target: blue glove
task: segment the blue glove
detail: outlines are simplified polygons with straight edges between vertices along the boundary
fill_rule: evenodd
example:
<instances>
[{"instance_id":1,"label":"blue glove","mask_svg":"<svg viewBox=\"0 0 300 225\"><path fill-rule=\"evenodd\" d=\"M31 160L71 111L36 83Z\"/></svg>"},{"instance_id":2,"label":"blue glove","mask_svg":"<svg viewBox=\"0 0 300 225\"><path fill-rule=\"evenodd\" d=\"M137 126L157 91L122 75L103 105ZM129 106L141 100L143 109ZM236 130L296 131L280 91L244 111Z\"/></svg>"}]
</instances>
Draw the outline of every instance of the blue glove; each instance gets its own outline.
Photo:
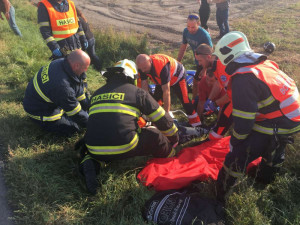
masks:
<instances>
[{"instance_id":1,"label":"blue glove","mask_svg":"<svg viewBox=\"0 0 300 225\"><path fill-rule=\"evenodd\" d=\"M55 48L57 49L53 50L53 52L52 52L54 56L59 57L63 56L62 55L62 53L59 48Z\"/></svg>"},{"instance_id":2,"label":"blue glove","mask_svg":"<svg viewBox=\"0 0 300 225\"><path fill-rule=\"evenodd\" d=\"M209 99L208 98L204 105L204 109L207 111L211 111L209 110L213 111L216 111L217 107L216 103Z\"/></svg>"},{"instance_id":3,"label":"blue glove","mask_svg":"<svg viewBox=\"0 0 300 225\"><path fill-rule=\"evenodd\" d=\"M88 47L88 42L87 41L83 43L84 50L86 50Z\"/></svg>"}]
</instances>

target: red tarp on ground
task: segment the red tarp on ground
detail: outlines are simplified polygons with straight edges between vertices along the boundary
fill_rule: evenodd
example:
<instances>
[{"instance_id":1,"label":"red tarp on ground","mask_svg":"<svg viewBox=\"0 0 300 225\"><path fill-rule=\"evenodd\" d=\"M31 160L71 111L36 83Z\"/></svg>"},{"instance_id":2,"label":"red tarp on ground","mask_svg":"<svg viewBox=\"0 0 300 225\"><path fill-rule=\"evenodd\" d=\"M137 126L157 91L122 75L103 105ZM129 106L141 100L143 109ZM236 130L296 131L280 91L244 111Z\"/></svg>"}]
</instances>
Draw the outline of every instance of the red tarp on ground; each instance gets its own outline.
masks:
<instances>
[{"instance_id":1,"label":"red tarp on ground","mask_svg":"<svg viewBox=\"0 0 300 225\"><path fill-rule=\"evenodd\" d=\"M229 151L229 144L230 136L219 140L211 141L206 142L198 146L186 148L180 151L179 155L177 157L167 158L157 158L149 160L146 167L138 174L137 178L145 186L153 188L157 191L160 191L172 189L179 189L187 186L194 180L205 181L210 178L216 181L220 168L221 170L226 155ZM260 158L249 164L248 168L259 163L261 159Z\"/></svg>"}]
</instances>

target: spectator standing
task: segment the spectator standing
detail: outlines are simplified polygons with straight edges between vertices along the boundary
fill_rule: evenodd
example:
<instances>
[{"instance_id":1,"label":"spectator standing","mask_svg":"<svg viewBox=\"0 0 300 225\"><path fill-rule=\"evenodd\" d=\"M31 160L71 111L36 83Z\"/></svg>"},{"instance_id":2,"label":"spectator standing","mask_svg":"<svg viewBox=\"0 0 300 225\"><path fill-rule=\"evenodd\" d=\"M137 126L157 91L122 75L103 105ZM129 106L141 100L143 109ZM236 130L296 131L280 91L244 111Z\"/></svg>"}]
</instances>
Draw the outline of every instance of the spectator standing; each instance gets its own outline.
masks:
<instances>
[{"instance_id":1,"label":"spectator standing","mask_svg":"<svg viewBox=\"0 0 300 225\"><path fill-rule=\"evenodd\" d=\"M184 29L182 43L178 53L177 60L179 62L181 62L187 48L188 43L192 49L194 56L195 50L199 45L204 43L212 47L212 43L211 38L208 32L204 29L200 27L200 19L198 15L196 14L192 14L188 16L187 21L187 27ZM193 100L197 95L198 80L199 81L200 81L202 74L200 74L202 70L202 65L201 67L196 59L195 58L196 69L196 73L194 77L193 84Z\"/></svg>"},{"instance_id":2,"label":"spectator standing","mask_svg":"<svg viewBox=\"0 0 300 225\"><path fill-rule=\"evenodd\" d=\"M198 2L200 6L199 10L199 14L200 18L201 26L203 28L207 31L209 32L208 25L207 27L207 22L210 16L210 6L209 4L210 0L198 0Z\"/></svg>"},{"instance_id":3,"label":"spectator standing","mask_svg":"<svg viewBox=\"0 0 300 225\"><path fill-rule=\"evenodd\" d=\"M217 24L219 28L219 36L216 38L221 38L226 34L229 32L229 24L228 20L229 14L229 10L230 0L212 0L216 5L217 10L216 11L216 18Z\"/></svg>"},{"instance_id":4,"label":"spectator standing","mask_svg":"<svg viewBox=\"0 0 300 225\"><path fill-rule=\"evenodd\" d=\"M86 50L88 47L88 42L86 39L85 34L82 28L81 24L78 19L74 2L69 0L41 0L38 5L38 22L42 36L46 42L48 47L51 51L53 55L53 58L59 58L63 57L67 55L72 51L77 49L81 49ZM80 44L83 43L83 46Z\"/></svg>"},{"instance_id":5,"label":"spectator standing","mask_svg":"<svg viewBox=\"0 0 300 225\"><path fill-rule=\"evenodd\" d=\"M91 64L93 64L96 70L101 71L102 65L102 63L98 56L96 55L95 46L95 39L93 34L90 29L88 22L82 11L76 8L77 12L77 14L81 23L83 30L86 36L86 38L88 42L88 47L86 50L91 59ZM84 44L83 42L82 45Z\"/></svg>"},{"instance_id":6,"label":"spectator standing","mask_svg":"<svg viewBox=\"0 0 300 225\"><path fill-rule=\"evenodd\" d=\"M22 35L16 23L15 16L15 10L14 8L9 1L10 0L0 0L0 19L4 20L4 19L1 14L1 11L4 14L13 32L17 35L21 37L22 37Z\"/></svg>"}]
</instances>

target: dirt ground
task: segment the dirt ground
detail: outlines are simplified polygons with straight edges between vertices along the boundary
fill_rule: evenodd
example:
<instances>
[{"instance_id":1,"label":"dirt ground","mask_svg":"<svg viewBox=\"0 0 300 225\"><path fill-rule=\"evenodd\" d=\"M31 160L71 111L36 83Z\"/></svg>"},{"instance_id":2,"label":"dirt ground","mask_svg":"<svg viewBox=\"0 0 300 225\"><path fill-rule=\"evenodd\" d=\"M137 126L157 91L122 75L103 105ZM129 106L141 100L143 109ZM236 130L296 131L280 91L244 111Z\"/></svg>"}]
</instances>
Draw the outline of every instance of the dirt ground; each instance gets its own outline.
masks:
<instances>
[{"instance_id":1,"label":"dirt ground","mask_svg":"<svg viewBox=\"0 0 300 225\"><path fill-rule=\"evenodd\" d=\"M88 19L90 24L95 28L102 28L112 26L118 30L122 30L142 33L147 32L150 36L152 41L176 44L181 42L182 36L182 32L186 25L186 17L191 13L198 13L199 7L197 0L188 0L184 1L176 0L74 0L76 7L81 9ZM247 16L257 9L265 9L269 8L272 2L272 5L287 4L291 4L280 0L231 0L229 19L231 21L238 18L242 18ZM215 4L211 4L211 15L208 23L212 37L218 36L218 28L216 23L215 14L216 9Z\"/></svg>"},{"instance_id":2,"label":"dirt ground","mask_svg":"<svg viewBox=\"0 0 300 225\"><path fill-rule=\"evenodd\" d=\"M199 4L197 0L188 0L184 1L176 0L73 0L78 8L82 10L84 14L87 18L90 24L94 29L98 29L112 27L118 31L119 30L131 32L148 33L150 37L150 42L155 43L159 42L172 44L172 46L181 44L182 38L182 32L186 25L186 19L189 14L194 13L198 13L199 9ZM256 10L260 9L267 10L271 7L279 8L283 5L288 5L292 3L296 3L299 0L291 0L287 1L283 0L231 0L229 15L229 24L236 19L246 17ZM211 13L208 24L212 38L218 36L218 28L216 22L215 15L216 9L215 4L211 4ZM40 0L31 0L32 3L36 4Z\"/></svg>"}]
</instances>

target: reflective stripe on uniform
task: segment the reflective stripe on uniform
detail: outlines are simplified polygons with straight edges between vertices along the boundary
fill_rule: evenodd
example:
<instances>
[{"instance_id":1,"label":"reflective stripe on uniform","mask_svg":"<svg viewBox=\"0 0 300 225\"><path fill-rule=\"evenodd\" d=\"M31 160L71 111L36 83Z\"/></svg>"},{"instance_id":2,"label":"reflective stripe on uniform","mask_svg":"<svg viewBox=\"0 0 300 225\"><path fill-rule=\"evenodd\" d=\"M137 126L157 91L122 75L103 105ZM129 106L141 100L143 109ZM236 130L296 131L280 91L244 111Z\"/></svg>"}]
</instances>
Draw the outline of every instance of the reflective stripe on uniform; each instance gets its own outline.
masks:
<instances>
[{"instance_id":1,"label":"reflective stripe on uniform","mask_svg":"<svg viewBox=\"0 0 300 225\"><path fill-rule=\"evenodd\" d=\"M73 34L77 32L78 28L75 28L73 29L61 31L56 31L52 30L52 33L55 35L60 35Z\"/></svg>"},{"instance_id":2,"label":"reflective stripe on uniform","mask_svg":"<svg viewBox=\"0 0 300 225\"><path fill-rule=\"evenodd\" d=\"M81 106L79 102L78 105L72 110L65 113L69 116L72 116L81 111Z\"/></svg>"},{"instance_id":3,"label":"reflective stripe on uniform","mask_svg":"<svg viewBox=\"0 0 300 225\"><path fill-rule=\"evenodd\" d=\"M298 108L293 111L289 113L285 114L285 116L292 120L294 118L300 117L300 108Z\"/></svg>"},{"instance_id":4,"label":"reflective stripe on uniform","mask_svg":"<svg viewBox=\"0 0 300 225\"><path fill-rule=\"evenodd\" d=\"M81 31L79 32L78 33L79 36L85 35L84 31Z\"/></svg>"},{"instance_id":5,"label":"reflective stripe on uniform","mask_svg":"<svg viewBox=\"0 0 300 225\"><path fill-rule=\"evenodd\" d=\"M295 102L299 99L299 93L297 87L294 91L293 95L290 97L286 99L280 103L280 107L281 109L289 106Z\"/></svg>"},{"instance_id":6,"label":"reflective stripe on uniform","mask_svg":"<svg viewBox=\"0 0 300 225\"><path fill-rule=\"evenodd\" d=\"M40 96L42 98L47 102L49 103L53 103L48 97L44 95L44 94L41 90L38 84L37 78L38 74L37 72L36 75L34 77L33 81L34 87L37 92ZM48 71L44 71L48 74L49 65L51 64L48 64L47 66L43 68L43 70L47 70ZM42 72L43 74L43 71Z\"/></svg>"},{"instance_id":7,"label":"reflective stripe on uniform","mask_svg":"<svg viewBox=\"0 0 300 225\"><path fill-rule=\"evenodd\" d=\"M258 109L260 109L267 106L271 104L276 100L274 98L271 94L271 96L264 100L257 103L258 107Z\"/></svg>"},{"instance_id":8,"label":"reflective stripe on uniform","mask_svg":"<svg viewBox=\"0 0 300 225\"><path fill-rule=\"evenodd\" d=\"M62 109L59 114L54 115L50 116L37 116L27 113L29 117L30 117L37 120L42 121L49 121L47 122L55 121L61 119L62 116L64 112Z\"/></svg>"},{"instance_id":9,"label":"reflective stripe on uniform","mask_svg":"<svg viewBox=\"0 0 300 225\"><path fill-rule=\"evenodd\" d=\"M244 135L237 133L234 129L233 132L233 136L238 139L241 140L246 139L248 135L249 134L244 134Z\"/></svg>"},{"instance_id":10,"label":"reflective stripe on uniform","mask_svg":"<svg viewBox=\"0 0 300 225\"><path fill-rule=\"evenodd\" d=\"M260 72L256 69L254 68L242 67L238 69L233 75L241 73L252 73L256 75L256 77L259 73Z\"/></svg>"},{"instance_id":11,"label":"reflective stripe on uniform","mask_svg":"<svg viewBox=\"0 0 300 225\"><path fill-rule=\"evenodd\" d=\"M47 44L48 43L52 41L55 41L55 38L51 36L45 40Z\"/></svg>"},{"instance_id":12,"label":"reflective stripe on uniform","mask_svg":"<svg viewBox=\"0 0 300 225\"><path fill-rule=\"evenodd\" d=\"M130 115L138 118L140 115L140 110L134 107L127 105L119 103L100 103L102 104L97 104L91 107L89 111L89 116L96 113L108 113L106 112L112 113L110 112L117 113L121 113Z\"/></svg>"},{"instance_id":13,"label":"reflective stripe on uniform","mask_svg":"<svg viewBox=\"0 0 300 225\"><path fill-rule=\"evenodd\" d=\"M198 115L197 112L195 112L191 115L188 115L189 124L193 126L193 127L200 126L202 124Z\"/></svg>"},{"instance_id":14,"label":"reflective stripe on uniform","mask_svg":"<svg viewBox=\"0 0 300 225\"><path fill-rule=\"evenodd\" d=\"M93 158L91 155L87 154L80 163L81 164L85 162L85 161L90 159L99 163L101 168L105 168L107 166L105 162L103 161L98 160Z\"/></svg>"},{"instance_id":15,"label":"reflective stripe on uniform","mask_svg":"<svg viewBox=\"0 0 300 225\"><path fill-rule=\"evenodd\" d=\"M149 115L147 115L152 122L156 122L157 121L165 115L165 111L162 107L158 106L160 107L155 111Z\"/></svg>"},{"instance_id":16,"label":"reflective stripe on uniform","mask_svg":"<svg viewBox=\"0 0 300 225\"><path fill-rule=\"evenodd\" d=\"M96 155L107 155L120 154L125 153L133 149L137 146L139 139L137 134L135 134L135 135L131 142L127 144L123 145L115 146L91 146L86 144L87 147L89 152Z\"/></svg>"},{"instance_id":17,"label":"reflective stripe on uniform","mask_svg":"<svg viewBox=\"0 0 300 225\"><path fill-rule=\"evenodd\" d=\"M49 28L50 24L49 22L40 22L39 25L40 27L47 26L48 26Z\"/></svg>"},{"instance_id":18,"label":"reflective stripe on uniform","mask_svg":"<svg viewBox=\"0 0 300 225\"><path fill-rule=\"evenodd\" d=\"M176 155L176 151L173 147L171 150L171 151L167 157L168 158L174 157Z\"/></svg>"},{"instance_id":19,"label":"reflective stripe on uniform","mask_svg":"<svg viewBox=\"0 0 300 225\"><path fill-rule=\"evenodd\" d=\"M79 101L83 101L82 100L86 99L86 96L84 92L81 96L77 97L78 102Z\"/></svg>"},{"instance_id":20,"label":"reflective stripe on uniform","mask_svg":"<svg viewBox=\"0 0 300 225\"><path fill-rule=\"evenodd\" d=\"M257 124L254 124L253 129L254 130L258 132L270 135L273 135L273 128L264 127ZM300 125L290 129L278 128L278 134L290 134L300 131Z\"/></svg>"},{"instance_id":21,"label":"reflective stripe on uniform","mask_svg":"<svg viewBox=\"0 0 300 225\"><path fill-rule=\"evenodd\" d=\"M174 123L173 126L169 129L165 131L160 131L166 136L173 136L178 130L176 126L175 125Z\"/></svg>"},{"instance_id":22,"label":"reflective stripe on uniform","mask_svg":"<svg viewBox=\"0 0 300 225\"><path fill-rule=\"evenodd\" d=\"M243 176L245 174L243 173L233 171L226 166L224 164L223 167L228 174L233 177L238 178Z\"/></svg>"},{"instance_id":23,"label":"reflective stripe on uniform","mask_svg":"<svg viewBox=\"0 0 300 225\"><path fill-rule=\"evenodd\" d=\"M235 109L233 109L232 115L238 117L245 119L255 119L255 117L256 113L248 112Z\"/></svg>"},{"instance_id":24,"label":"reflective stripe on uniform","mask_svg":"<svg viewBox=\"0 0 300 225\"><path fill-rule=\"evenodd\" d=\"M209 140L219 140L219 139L223 138L223 136L217 133L212 130L209 132Z\"/></svg>"}]
</instances>

